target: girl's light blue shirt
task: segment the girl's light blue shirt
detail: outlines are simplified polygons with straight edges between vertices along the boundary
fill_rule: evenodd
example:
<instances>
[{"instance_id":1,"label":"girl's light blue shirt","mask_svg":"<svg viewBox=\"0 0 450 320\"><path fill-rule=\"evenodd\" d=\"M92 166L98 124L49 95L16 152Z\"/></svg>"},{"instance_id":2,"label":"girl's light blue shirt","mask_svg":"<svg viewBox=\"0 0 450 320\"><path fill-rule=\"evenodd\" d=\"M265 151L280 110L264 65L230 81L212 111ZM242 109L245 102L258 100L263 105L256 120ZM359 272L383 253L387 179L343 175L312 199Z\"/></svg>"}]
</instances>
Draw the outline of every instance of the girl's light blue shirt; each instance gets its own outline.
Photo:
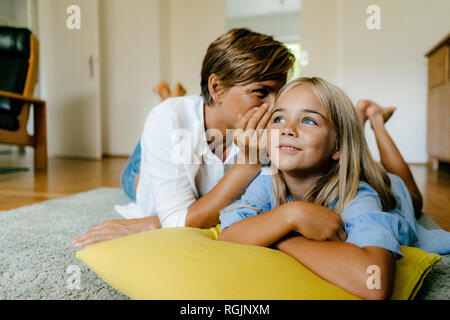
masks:
<instances>
[{"instance_id":1,"label":"girl's light blue shirt","mask_svg":"<svg viewBox=\"0 0 450 320\"><path fill-rule=\"evenodd\" d=\"M403 181L397 175L389 174L391 182L391 189L397 201L396 209L383 213L381 202L375 190L365 182L360 182L355 198L344 210L341 216L348 237L346 241L360 247L373 246L384 248L392 252L397 259L403 257L400 245L417 247L429 253L445 254L450 253L450 233L443 230L427 230L418 223L414 215L414 210L411 197ZM241 205L247 205L264 212L275 209L275 200L273 196L272 181L269 168L265 166L258 176L254 178L241 198L220 213L221 229L222 230L243 219L260 214L257 210L247 207L235 207ZM290 196L287 201L291 201Z\"/></svg>"}]
</instances>

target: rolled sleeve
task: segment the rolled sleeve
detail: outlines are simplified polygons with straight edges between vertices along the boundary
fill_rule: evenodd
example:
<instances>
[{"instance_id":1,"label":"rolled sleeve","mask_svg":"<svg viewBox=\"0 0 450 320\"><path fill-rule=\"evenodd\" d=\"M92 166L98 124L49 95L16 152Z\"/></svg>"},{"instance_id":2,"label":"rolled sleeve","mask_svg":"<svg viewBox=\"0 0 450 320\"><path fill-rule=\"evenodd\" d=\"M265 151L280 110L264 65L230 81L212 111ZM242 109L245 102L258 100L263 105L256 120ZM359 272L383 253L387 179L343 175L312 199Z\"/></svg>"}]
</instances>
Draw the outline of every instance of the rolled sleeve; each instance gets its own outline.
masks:
<instances>
[{"instance_id":1,"label":"rolled sleeve","mask_svg":"<svg viewBox=\"0 0 450 320\"><path fill-rule=\"evenodd\" d=\"M245 192L240 199L221 211L220 215L221 231L239 221L269 210L272 208L271 199L271 192L272 184L270 176L262 175L260 172L249 185Z\"/></svg>"},{"instance_id":2,"label":"rolled sleeve","mask_svg":"<svg viewBox=\"0 0 450 320\"><path fill-rule=\"evenodd\" d=\"M396 259L402 258L401 244L402 240L411 237L411 230L406 220L401 216L393 212L383 212L382 205L377 193L366 183L360 183L356 196L353 200L344 210L342 214L342 219L345 225L345 230L348 236L346 241L360 247L373 246L383 248L392 252Z\"/></svg>"},{"instance_id":3,"label":"rolled sleeve","mask_svg":"<svg viewBox=\"0 0 450 320\"><path fill-rule=\"evenodd\" d=\"M383 248L392 252L396 259L402 258L403 256L399 241L395 235L401 223L398 218L391 214L383 212L371 212L362 214L350 220L345 222L345 230L348 236L346 242L351 243L360 247L373 246Z\"/></svg>"},{"instance_id":4,"label":"rolled sleeve","mask_svg":"<svg viewBox=\"0 0 450 320\"><path fill-rule=\"evenodd\" d=\"M236 202L231 206L235 206L238 208L232 209L230 209L222 211L220 215L221 229L222 230L232 225L233 224L242 220L258 214L258 211L250 209L250 208L243 207L239 207L237 206L242 205L238 202Z\"/></svg>"},{"instance_id":5,"label":"rolled sleeve","mask_svg":"<svg viewBox=\"0 0 450 320\"><path fill-rule=\"evenodd\" d=\"M185 208L180 210L170 213L172 214L166 215L161 214L159 215L162 228L175 227L185 227L185 223L188 210L188 208Z\"/></svg>"}]
</instances>

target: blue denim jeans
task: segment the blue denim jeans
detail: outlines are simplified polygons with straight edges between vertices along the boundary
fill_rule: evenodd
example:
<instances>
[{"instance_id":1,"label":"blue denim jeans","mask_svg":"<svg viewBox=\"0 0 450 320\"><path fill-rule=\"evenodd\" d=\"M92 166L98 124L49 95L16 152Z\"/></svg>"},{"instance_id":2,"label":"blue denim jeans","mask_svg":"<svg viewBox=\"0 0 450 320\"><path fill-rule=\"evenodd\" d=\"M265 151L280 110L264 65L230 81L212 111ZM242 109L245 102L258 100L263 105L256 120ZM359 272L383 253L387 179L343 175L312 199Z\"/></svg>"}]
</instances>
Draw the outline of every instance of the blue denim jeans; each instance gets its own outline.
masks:
<instances>
[{"instance_id":1,"label":"blue denim jeans","mask_svg":"<svg viewBox=\"0 0 450 320\"><path fill-rule=\"evenodd\" d=\"M136 191L134 186L137 178L140 172L141 154L141 150L140 139L133 152L129 158L127 163L122 173L121 178L121 185L126 195L132 199L132 200L136 201Z\"/></svg>"}]
</instances>

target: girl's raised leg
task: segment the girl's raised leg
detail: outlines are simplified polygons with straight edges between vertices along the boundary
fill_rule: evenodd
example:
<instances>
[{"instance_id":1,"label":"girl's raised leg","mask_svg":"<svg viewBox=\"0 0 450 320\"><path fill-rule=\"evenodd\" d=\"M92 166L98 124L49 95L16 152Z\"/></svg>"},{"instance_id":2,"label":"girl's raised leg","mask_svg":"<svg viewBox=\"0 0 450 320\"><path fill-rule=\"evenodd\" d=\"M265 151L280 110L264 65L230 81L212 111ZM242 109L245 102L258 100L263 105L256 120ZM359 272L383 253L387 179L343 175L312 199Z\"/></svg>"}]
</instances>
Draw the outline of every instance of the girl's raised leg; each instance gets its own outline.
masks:
<instances>
[{"instance_id":1,"label":"girl's raised leg","mask_svg":"<svg viewBox=\"0 0 450 320\"><path fill-rule=\"evenodd\" d=\"M423 204L423 200L419 190L407 163L406 163L386 129L384 124L392 115L395 110L394 107L384 108L371 101L364 100L368 103L358 102L357 111L359 115L363 109L364 111L364 115L361 114L359 118L363 120L363 127L365 121L368 119L374 132L379 150L381 163L387 171L400 177L403 181L410 192L414 208L416 218L420 217Z\"/></svg>"}]
</instances>

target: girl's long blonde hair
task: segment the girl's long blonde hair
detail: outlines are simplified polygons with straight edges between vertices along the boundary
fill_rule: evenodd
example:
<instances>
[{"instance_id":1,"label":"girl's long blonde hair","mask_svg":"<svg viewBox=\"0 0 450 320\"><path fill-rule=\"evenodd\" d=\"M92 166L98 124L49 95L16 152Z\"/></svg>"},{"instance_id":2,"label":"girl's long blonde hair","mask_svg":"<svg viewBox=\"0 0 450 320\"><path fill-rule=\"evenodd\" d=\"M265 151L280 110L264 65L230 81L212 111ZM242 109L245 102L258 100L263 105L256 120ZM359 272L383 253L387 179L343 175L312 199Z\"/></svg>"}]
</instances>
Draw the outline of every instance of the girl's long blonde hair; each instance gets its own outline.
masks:
<instances>
[{"instance_id":1,"label":"girl's long blonde hair","mask_svg":"<svg viewBox=\"0 0 450 320\"><path fill-rule=\"evenodd\" d=\"M284 86L278 94L275 103L288 91L297 86L307 84L311 85L316 95L326 111L331 127L335 131L336 141L335 150L340 150L340 156L338 160L333 160L325 174L318 178L306 195L304 200L328 207L338 198L337 204L332 209L339 214L343 213L344 208L352 201L356 194L360 180L368 183L377 193L381 201L384 211L392 209L396 206L396 201L390 189L390 179L382 166L375 162L371 155L364 136L363 130L355 109L349 97L338 87L320 78L314 77L303 77L292 81ZM277 206L287 202L287 189L283 173L271 163L273 186L275 201Z\"/></svg>"}]
</instances>

